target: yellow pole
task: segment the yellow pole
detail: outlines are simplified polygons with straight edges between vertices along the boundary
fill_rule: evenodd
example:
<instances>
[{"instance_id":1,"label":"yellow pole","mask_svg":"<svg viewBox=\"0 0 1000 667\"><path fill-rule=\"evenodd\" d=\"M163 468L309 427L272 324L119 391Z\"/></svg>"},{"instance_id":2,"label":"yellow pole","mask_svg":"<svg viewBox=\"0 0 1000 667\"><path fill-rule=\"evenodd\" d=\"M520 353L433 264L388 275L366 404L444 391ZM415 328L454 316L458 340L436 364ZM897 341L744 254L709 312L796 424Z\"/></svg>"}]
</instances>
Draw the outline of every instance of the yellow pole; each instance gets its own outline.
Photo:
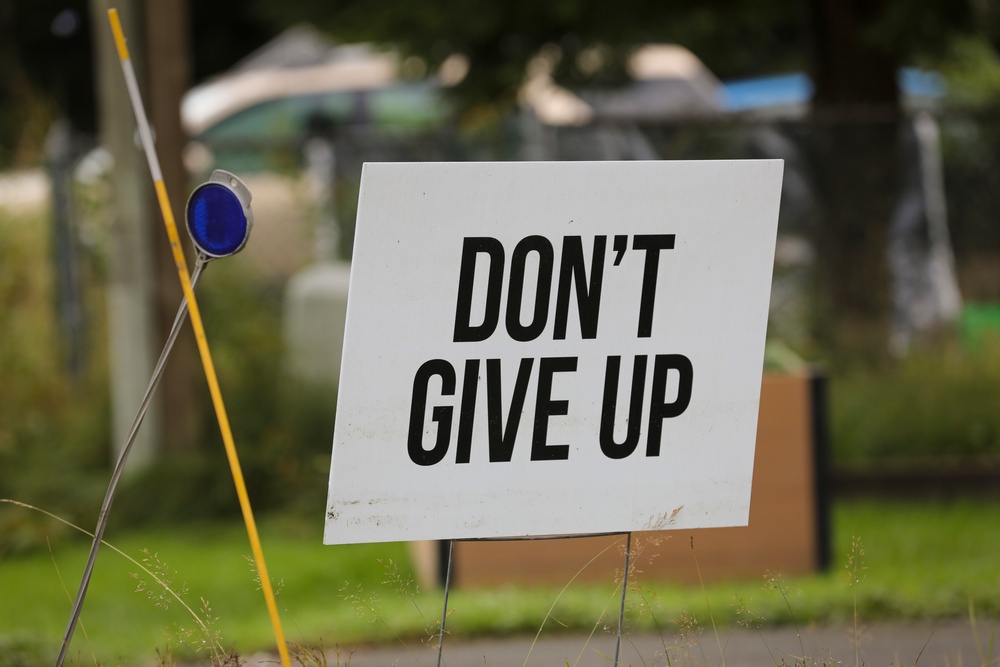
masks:
<instances>
[{"instance_id":1,"label":"yellow pole","mask_svg":"<svg viewBox=\"0 0 1000 667\"><path fill-rule=\"evenodd\" d=\"M114 7L107 12L146 155L182 289L188 304L189 314L231 471L272 625L283 667L292 667L260 541L214 366L208 345L200 312L191 284L189 272L147 121L117 11Z\"/></svg>"}]
</instances>

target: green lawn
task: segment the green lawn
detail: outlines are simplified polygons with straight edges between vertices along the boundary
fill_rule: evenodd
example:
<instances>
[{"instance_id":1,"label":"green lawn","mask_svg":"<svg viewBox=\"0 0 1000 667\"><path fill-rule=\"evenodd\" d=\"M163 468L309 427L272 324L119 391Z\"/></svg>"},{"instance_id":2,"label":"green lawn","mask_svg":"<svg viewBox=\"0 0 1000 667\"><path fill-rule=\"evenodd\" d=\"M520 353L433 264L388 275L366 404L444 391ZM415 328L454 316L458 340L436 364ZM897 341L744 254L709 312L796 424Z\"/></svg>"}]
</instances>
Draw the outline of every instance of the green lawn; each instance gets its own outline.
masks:
<instances>
[{"instance_id":1,"label":"green lawn","mask_svg":"<svg viewBox=\"0 0 1000 667\"><path fill-rule=\"evenodd\" d=\"M641 584L629 597L629 629L639 631L662 627L672 632L672 621L686 612L709 624L708 605L718 624L737 621L737 596L768 622L845 621L854 613L854 595L845 568L854 536L861 538L863 577L856 589L861 619L967 616L971 600L981 617L1000 614L1000 501L948 503L839 503L834 512L835 565L825 574L781 581L781 591L767 590L763 580L707 588ZM261 520L261 534L287 637L297 644L323 642L327 647L361 641L403 641L416 645L439 618L441 601L439 592L412 594L404 583L412 574L404 545L321 546L321 522L274 518ZM172 586L220 638L222 644L246 654L274 643L264 601L247 558L250 551L241 522L223 526L199 526L107 536L111 543L137 560L147 561L172 581ZM135 564L106 548L99 559L71 655L84 664L94 664L90 648L102 664L132 662L168 648L182 656L185 631L196 627L191 615L177 602L161 595ZM0 559L0 654L18 644L32 647L49 661L62 636L70 607L68 588L75 592L89 544L72 541L49 552ZM617 604L616 584L572 586L560 597L560 589L455 590L450 598L449 630L456 636L484 633L534 632L558 598L546 628L554 632L567 628L588 631L595 623L615 618ZM212 611L202 610L202 598Z\"/></svg>"}]
</instances>

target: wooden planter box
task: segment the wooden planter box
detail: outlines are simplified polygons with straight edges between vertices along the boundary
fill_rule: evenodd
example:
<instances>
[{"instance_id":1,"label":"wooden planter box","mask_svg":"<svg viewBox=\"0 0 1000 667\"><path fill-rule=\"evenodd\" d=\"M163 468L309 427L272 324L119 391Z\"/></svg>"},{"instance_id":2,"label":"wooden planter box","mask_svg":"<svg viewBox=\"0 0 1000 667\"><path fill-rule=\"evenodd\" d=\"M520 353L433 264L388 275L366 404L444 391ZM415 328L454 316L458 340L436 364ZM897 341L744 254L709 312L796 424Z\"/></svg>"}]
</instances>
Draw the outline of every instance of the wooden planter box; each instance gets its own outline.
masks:
<instances>
[{"instance_id":1,"label":"wooden planter box","mask_svg":"<svg viewBox=\"0 0 1000 667\"><path fill-rule=\"evenodd\" d=\"M697 582L696 556L704 581L760 579L768 571L790 575L819 571L829 564L829 521L826 462L824 378L812 375L765 375L762 385L749 522L748 527L634 533L633 542L636 577L647 580ZM534 541L460 541L455 543L451 585L474 587L513 584L562 586L584 567L576 581L613 581L623 566L625 536L613 536ZM425 586L442 583L447 554L447 543L423 542L411 544L420 579Z\"/></svg>"}]
</instances>

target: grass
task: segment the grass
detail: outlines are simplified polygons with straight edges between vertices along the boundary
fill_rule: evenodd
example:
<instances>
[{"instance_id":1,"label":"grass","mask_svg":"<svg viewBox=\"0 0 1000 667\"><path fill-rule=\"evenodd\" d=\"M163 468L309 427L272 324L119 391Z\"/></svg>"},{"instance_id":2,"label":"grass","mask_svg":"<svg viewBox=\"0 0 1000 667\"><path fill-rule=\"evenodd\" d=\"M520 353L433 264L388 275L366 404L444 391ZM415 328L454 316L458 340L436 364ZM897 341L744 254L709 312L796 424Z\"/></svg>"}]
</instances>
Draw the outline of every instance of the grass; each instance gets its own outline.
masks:
<instances>
[{"instance_id":1,"label":"grass","mask_svg":"<svg viewBox=\"0 0 1000 667\"><path fill-rule=\"evenodd\" d=\"M218 634L223 647L246 653L274 643L270 624L249 555L251 550L239 520L226 525L199 525L138 532L108 541L165 580ZM323 549L319 531L304 532L292 521L262 521L267 559L290 641L315 641L335 635L356 639L372 635L368 620L357 615L339 596L344 581L363 581L374 590L380 586L377 560L407 559L402 545L365 545ZM77 631L72 648L87 663L87 636L102 664L150 657L156 648L194 643L187 639L197 627L192 617L141 569L106 547L100 554L82 617L83 628ZM70 605L64 586L75 593L90 544L81 541L47 552L0 560L0 628L9 636L29 637L56 650L65 628ZM211 612L203 612L202 599L208 603Z\"/></svg>"},{"instance_id":2,"label":"grass","mask_svg":"<svg viewBox=\"0 0 1000 667\"><path fill-rule=\"evenodd\" d=\"M736 624L747 606L767 623L853 622L855 609L865 623L884 618L967 618L971 602L982 620L1000 615L1000 530L1000 503L908 504L861 502L836 506L834 542L837 561L827 574L785 579L776 573L756 581L710 584L705 588L636 581L637 589L630 594L627 626L631 632L663 630L673 634L686 613L707 621L706 607L710 605L714 623ZM261 533L289 641L330 646L366 642L404 641L416 650L434 629L440 610L440 592L417 592L404 582L413 576L404 544L322 547L319 522L274 517L261 520ZM247 654L274 645L270 623L247 556L250 548L237 520L221 525L182 526L109 537L114 546L159 572L216 631L223 646ZM156 650L191 651L195 622L178 604L159 604L159 589L145 576L144 591L137 592L139 568L106 548L101 554L71 654L83 664L94 664L87 641L102 665L153 659ZM454 636L536 632L558 596L545 632L590 631L596 623L613 625L617 610L615 581L600 585L573 585L559 598L559 586L534 588L458 589L452 592L448 628ZM0 647L20 642L47 654L58 647L70 605L66 588L75 592L88 546L82 541L60 545L56 550L0 559ZM863 579L853 588L848 583L847 560L861 556L854 539L863 542Z\"/></svg>"}]
</instances>

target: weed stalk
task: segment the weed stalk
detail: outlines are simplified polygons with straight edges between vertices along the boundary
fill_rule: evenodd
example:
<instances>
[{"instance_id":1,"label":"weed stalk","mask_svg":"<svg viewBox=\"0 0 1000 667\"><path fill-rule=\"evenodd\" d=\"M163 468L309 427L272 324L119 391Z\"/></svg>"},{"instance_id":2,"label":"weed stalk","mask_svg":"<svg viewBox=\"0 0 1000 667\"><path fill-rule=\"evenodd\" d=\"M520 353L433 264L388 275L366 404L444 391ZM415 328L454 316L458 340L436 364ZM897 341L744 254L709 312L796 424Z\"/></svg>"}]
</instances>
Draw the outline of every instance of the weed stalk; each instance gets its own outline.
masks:
<instances>
[{"instance_id":1,"label":"weed stalk","mask_svg":"<svg viewBox=\"0 0 1000 667\"><path fill-rule=\"evenodd\" d=\"M857 595L857 587L863 578L863 573L866 568L863 562L864 551L861 539L855 536L852 540L852 544L846 567L849 573L849 584L852 588L853 604L853 626L855 654L855 667L860 667L860 648L861 638L859 633Z\"/></svg>"},{"instance_id":2,"label":"weed stalk","mask_svg":"<svg viewBox=\"0 0 1000 667\"><path fill-rule=\"evenodd\" d=\"M721 658L722 667L726 667L726 661L725 654L711 608L705 584L703 579L694 544L694 537L690 537L690 545L695 564L696 570L701 588L704 596L707 609L712 626L713 632Z\"/></svg>"}]
</instances>

